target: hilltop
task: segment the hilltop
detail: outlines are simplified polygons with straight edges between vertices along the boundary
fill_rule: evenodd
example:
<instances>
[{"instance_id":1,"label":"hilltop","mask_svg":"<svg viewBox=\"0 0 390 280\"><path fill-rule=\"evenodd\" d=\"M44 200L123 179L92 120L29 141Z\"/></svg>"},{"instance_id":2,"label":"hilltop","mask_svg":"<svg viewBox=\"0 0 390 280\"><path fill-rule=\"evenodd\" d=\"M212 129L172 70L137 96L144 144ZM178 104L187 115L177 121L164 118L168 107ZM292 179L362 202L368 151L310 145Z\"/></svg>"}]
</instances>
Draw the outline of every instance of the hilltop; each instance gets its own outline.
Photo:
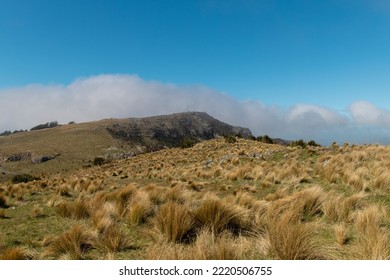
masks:
<instances>
[{"instance_id":1,"label":"hilltop","mask_svg":"<svg viewBox=\"0 0 390 280\"><path fill-rule=\"evenodd\" d=\"M91 166L96 158L106 161L134 156L143 153L168 148L183 146L190 146L200 141L212 139L218 136L231 135L240 135L245 138L252 136L249 129L229 125L214 118L205 113L197 112L189 112L143 118L109 119L99 121L64 125L14 134L0 137L0 181L4 181L16 174L25 173L34 175L62 173L70 172L83 167Z\"/></svg>"}]
</instances>

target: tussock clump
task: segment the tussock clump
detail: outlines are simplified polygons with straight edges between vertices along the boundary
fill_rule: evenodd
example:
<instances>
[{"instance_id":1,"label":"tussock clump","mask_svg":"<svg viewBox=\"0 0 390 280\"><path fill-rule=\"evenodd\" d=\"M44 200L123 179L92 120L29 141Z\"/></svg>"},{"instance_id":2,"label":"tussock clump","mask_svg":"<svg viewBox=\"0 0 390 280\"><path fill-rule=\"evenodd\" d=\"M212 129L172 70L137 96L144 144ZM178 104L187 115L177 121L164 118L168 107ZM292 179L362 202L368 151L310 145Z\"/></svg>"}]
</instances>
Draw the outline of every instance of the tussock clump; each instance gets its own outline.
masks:
<instances>
[{"instance_id":1,"label":"tussock clump","mask_svg":"<svg viewBox=\"0 0 390 280\"><path fill-rule=\"evenodd\" d=\"M67 197L71 197L73 196L72 191L72 189L70 185L66 184L62 184L61 186L57 188L57 194L59 194L61 196Z\"/></svg>"},{"instance_id":2,"label":"tussock clump","mask_svg":"<svg viewBox=\"0 0 390 280\"><path fill-rule=\"evenodd\" d=\"M374 190L388 190L390 186L390 175L388 171L383 170L378 176L376 176L372 184Z\"/></svg>"},{"instance_id":3,"label":"tussock clump","mask_svg":"<svg viewBox=\"0 0 390 280\"><path fill-rule=\"evenodd\" d=\"M334 226L334 231L336 240L339 245L342 246L346 244L347 244L350 239L350 238L347 227L346 227L345 223L341 223Z\"/></svg>"},{"instance_id":4,"label":"tussock clump","mask_svg":"<svg viewBox=\"0 0 390 280\"><path fill-rule=\"evenodd\" d=\"M188 201L191 200L192 196L192 191L190 191L184 187L176 186L175 187L168 189L165 193L165 201L173 201L179 204L183 204Z\"/></svg>"},{"instance_id":5,"label":"tussock clump","mask_svg":"<svg viewBox=\"0 0 390 280\"><path fill-rule=\"evenodd\" d=\"M357 231L362 234L369 235L375 235L379 231L384 218L384 209L376 205L372 205L360 211L359 210L356 214L355 221L355 226Z\"/></svg>"},{"instance_id":6,"label":"tussock clump","mask_svg":"<svg viewBox=\"0 0 390 280\"><path fill-rule=\"evenodd\" d=\"M301 208L301 211L304 219L306 219L317 215L322 215L322 204L325 198L325 194L321 187L317 186L316 186L301 191L295 194L295 202L297 205L297 207Z\"/></svg>"},{"instance_id":7,"label":"tussock clump","mask_svg":"<svg viewBox=\"0 0 390 280\"><path fill-rule=\"evenodd\" d=\"M0 252L0 260L29 260L33 258L34 254L30 251L16 247L14 248L9 248L5 249L1 254Z\"/></svg>"},{"instance_id":8,"label":"tussock clump","mask_svg":"<svg viewBox=\"0 0 390 280\"><path fill-rule=\"evenodd\" d=\"M201 260L234 260L245 259L244 254L246 249L249 249L244 245L247 245L245 241L242 237L235 238L231 233L226 231L221 233L219 236L216 236L207 229L205 229L197 234L196 242L192 245L188 254L190 259Z\"/></svg>"},{"instance_id":9,"label":"tussock clump","mask_svg":"<svg viewBox=\"0 0 390 280\"><path fill-rule=\"evenodd\" d=\"M56 212L59 216L68 218L77 219L82 219L89 218L90 216L90 212L89 208L88 203L85 199L79 198L77 200L73 202L69 201L65 201L65 200L58 203L55 209Z\"/></svg>"},{"instance_id":10,"label":"tussock clump","mask_svg":"<svg viewBox=\"0 0 390 280\"><path fill-rule=\"evenodd\" d=\"M0 208L7 208L9 207L7 203L7 197L3 195L0 194Z\"/></svg>"},{"instance_id":11,"label":"tussock clump","mask_svg":"<svg viewBox=\"0 0 390 280\"><path fill-rule=\"evenodd\" d=\"M116 221L118 217L117 216L115 205L111 202L104 202L104 204L100 207L95 210L92 215L92 222L95 228L101 233L103 232L112 225Z\"/></svg>"},{"instance_id":12,"label":"tussock clump","mask_svg":"<svg viewBox=\"0 0 390 280\"><path fill-rule=\"evenodd\" d=\"M390 234L386 230L380 229L371 235L359 233L354 244L351 248L348 258L354 259L365 260L390 260Z\"/></svg>"},{"instance_id":13,"label":"tussock clump","mask_svg":"<svg viewBox=\"0 0 390 280\"><path fill-rule=\"evenodd\" d=\"M140 191L134 199L128 209L128 213L126 217L127 220L130 224L139 225L146 222L147 218L151 216L153 213L153 207L148 194L146 192Z\"/></svg>"},{"instance_id":14,"label":"tussock clump","mask_svg":"<svg viewBox=\"0 0 390 280\"><path fill-rule=\"evenodd\" d=\"M351 222L353 212L363 206L363 201L362 201L365 196L363 193L359 193L352 195L348 197L345 197L341 195L337 195L333 193L328 193L327 197L323 203L322 208L325 216L329 219L334 222Z\"/></svg>"},{"instance_id":15,"label":"tussock clump","mask_svg":"<svg viewBox=\"0 0 390 280\"><path fill-rule=\"evenodd\" d=\"M0 208L0 219L4 219L8 217L7 216L5 210L5 209Z\"/></svg>"},{"instance_id":16,"label":"tussock clump","mask_svg":"<svg viewBox=\"0 0 390 280\"><path fill-rule=\"evenodd\" d=\"M120 228L118 224L112 224L103 231L93 243L97 249L107 253L114 253L134 248L134 239L128 235L124 234Z\"/></svg>"},{"instance_id":17,"label":"tussock clump","mask_svg":"<svg viewBox=\"0 0 390 280\"><path fill-rule=\"evenodd\" d=\"M31 210L31 214L30 214L32 218L42 218L46 215L44 215L44 211L43 208L38 205L34 205Z\"/></svg>"},{"instance_id":18,"label":"tussock clump","mask_svg":"<svg viewBox=\"0 0 390 280\"><path fill-rule=\"evenodd\" d=\"M221 233L226 230L236 235L247 232L251 230L249 222L249 218L248 211L236 204L215 198L210 198L206 197L199 208L197 210L195 214L196 218L203 227L209 228L213 233L217 235Z\"/></svg>"},{"instance_id":19,"label":"tussock clump","mask_svg":"<svg viewBox=\"0 0 390 280\"><path fill-rule=\"evenodd\" d=\"M162 240L168 242L183 242L187 243L193 240L197 225L196 221L193 214L188 210L186 206L177 203L172 201L169 201L162 205L161 205L152 221L152 227L148 231L148 235L157 240Z\"/></svg>"},{"instance_id":20,"label":"tussock clump","mask_svg":"<svg viewBox=\"0 0 390 280\"><path fill-rule=\"evenodd\" d=\"M68 231L57 237L49 241L48 248L43 252L43 256L46 257L48 256L57 258L62 257L73 259L83 259L84 256L92 247L94 236L90 231L79 225L76 225Z\"/></svg>"},{"instance_id":21,"label":"tussock clump","mask_svg":"<svg viewBox=\"0 0 390 280\"><path fill-rule=\"evenodd\" d=\"M120 216L124 215L128 209L129 204L133 196L135 196L137 192L138 191L136 186L132 184L129 185L121 189L115 193L115 200L117 211Z\"/></svg>"},{"instance_id":22,"label":"tussock clump","mask_svg":"<svg viewBox=\"0 0 390 280\"><path fill-rule=\"evenodd\" d=\"M300 222L295 213L287 212L278 217L272 217L272 213L268 221L268 234L270 241L272 251L278 259L287 260L299 260L322 259L326 259L323 248L315 239L316 227L314 223L304 223Z\"/></svg>"}]
</instances>

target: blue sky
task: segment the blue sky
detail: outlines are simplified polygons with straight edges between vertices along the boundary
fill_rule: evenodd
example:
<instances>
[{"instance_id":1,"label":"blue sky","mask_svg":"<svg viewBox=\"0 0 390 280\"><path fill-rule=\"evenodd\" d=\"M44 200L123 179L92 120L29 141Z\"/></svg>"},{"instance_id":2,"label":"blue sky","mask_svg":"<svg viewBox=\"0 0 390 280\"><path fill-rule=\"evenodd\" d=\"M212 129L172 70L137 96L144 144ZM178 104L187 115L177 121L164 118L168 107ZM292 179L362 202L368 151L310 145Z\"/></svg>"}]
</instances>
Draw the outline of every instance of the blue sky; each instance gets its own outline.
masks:
<instances>
[{"instance_id":1,"label":"blue sky","mask_svg":"<svg viewBox=\"0 0 390 280\"><path fill-rule=\"evenodd\" d=\"M350 109L355 102L366 101L387 116L390 106L390 2L383 0L329 0L325 1L293 0L201 0L187 1L171 0L159 1L81 0L36 1L6 0L0 2L0 103L10 102L23 89L32 84L39 85L45 89L55 86L64 88L71 87L76 81L106 75L127 75L132 79L136 74L144 83L154 81L165 87L204 88L240 102L257 102L268 109L277 108L281 114L303 104L325 108L353 120L349 127L357 125ZM4 118L0 130L10 124L20 125L24 123ZM384 139L388 136L387 123L376 132ZM190 90L191 94L197 95L196 90Z\"/></svg>"}]
</instances>

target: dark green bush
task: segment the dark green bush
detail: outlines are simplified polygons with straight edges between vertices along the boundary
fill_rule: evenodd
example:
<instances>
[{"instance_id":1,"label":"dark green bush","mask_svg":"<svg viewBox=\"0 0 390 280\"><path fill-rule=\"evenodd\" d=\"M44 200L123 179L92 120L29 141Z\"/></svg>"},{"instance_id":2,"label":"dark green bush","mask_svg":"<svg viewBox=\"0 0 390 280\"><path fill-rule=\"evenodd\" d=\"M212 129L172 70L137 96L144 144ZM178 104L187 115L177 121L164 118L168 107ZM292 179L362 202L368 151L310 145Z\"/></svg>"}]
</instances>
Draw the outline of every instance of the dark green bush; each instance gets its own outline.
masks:
<instances>
[{"instance_id":1,"label":"dark green bush","mask_svg":"<svg viewBox=\"0 0 390 280\"><path fill-rule=\"evenodd\" d=\"M236 143L237 141L235 137L230 135L229 136L225 136L224 138L226 143Z\"/></svg>"},{"instance_id":2,"label":"dark green bush","mask_svg":"<svg viewBox=\"0 0 390 280\"><path fill-rule=\"evenodd\" d=\"M94 165L97 166L103 165L106 161L103 157L96 157L93 162Z\"/></svg>"},{"instance_id":3,"label":"dark green bush","mask_svg":"<svg viewBox=\"0 0 390 280\"><path fill-rule=\"evenodd\" d=\"M20 175L15 175L12 179L12 183L26 183L30 181L37 180L39 180L39 178L33 176L28 174L18 174Z\"/></svg>"},{"instance_id":4,"label":"dark green bush","mask_svg":"<svg viewBox=\"0 0 390 280\"><path fill-rule=\"evenodd\" d=\"M30 131L43 129L56 127L57 126L59 125L57 121L51 121L53 122L49 122L45 124L40 124L30 129Z\"/></svg>"},{"instance_id":5,"label":"dark green bush","mask_svg":"<svg viewBox=\"0 0 390 280\"><path fill-rule=\"evenodd\" d=\"M194 146L197 142L195 139L188 137L186 137L182 139L180 143L180 147L183 148L190 148Z\"/></svg>"},{"instance_id":6,"label":"dark green bush","mask_svg":"<svg viewBox=\"0 0 390 280\"><path fill-rule=\"evenodd\" d=\"M268 136L269 135L263 135L265 136L260 136L255 139L258 141L264 143L272 144L274 143L273 139Z\"/></svg>"},{"instance_id":7,"label":"dark green bush","mask_svg":"<svg viewBox=\"0 0 390 280\"><path fill-rule=\"evenodd\" d=\"M291 144L291 146L296 147L298 146L304 148L308 145L307 144L304 140L300 139L301 140L293 141Z\"/></svg>"},{"instance_id":8,"label":"dark green bush","mask_svg":"<svg viewBox=\"0 0 390 280\"><path fill-rule=\"evenodd\" d=\"M313 140L310 140L307 144L310 146L318 147L321 145L317 143Z\"/></svg>"}]
</instances>

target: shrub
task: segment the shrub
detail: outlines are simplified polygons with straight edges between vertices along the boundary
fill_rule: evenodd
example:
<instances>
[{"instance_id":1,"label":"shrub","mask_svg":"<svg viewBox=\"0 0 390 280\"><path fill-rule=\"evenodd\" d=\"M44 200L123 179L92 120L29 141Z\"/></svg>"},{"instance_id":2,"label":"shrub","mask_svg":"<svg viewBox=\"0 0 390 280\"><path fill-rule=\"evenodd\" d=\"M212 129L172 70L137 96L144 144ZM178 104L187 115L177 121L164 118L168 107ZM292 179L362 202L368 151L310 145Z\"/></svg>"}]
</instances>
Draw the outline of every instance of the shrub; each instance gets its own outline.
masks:
<instances>
[{"instance_id":1,"label":"shrub","mask_svg":"<svg viewBox=\"0 0 390 280\"><path fill-rule=\"evenodd\" d=\"M58 126L58 122L56 121L51 121L53 122L48 122L44 124L40 124L31 128L30 131L38 130L42 129L51 128Z\"/></svg>"},{"instance_id":2,"label":"shrub","mask_svg":"<svg viewBox=\"0 0 390 280\"><path fill-rule=\"evenodd\" d=\"M226 143L231 143L229 144L235 143L237 142L236 138L234 136L228 135L230 136L225 136L224 138Z\"/></svg>"},{"instance_id":3,"label":"shrub","mask_svg":"<svg viewBox=\"0 0 390 280\"><path fill-rule=\"evenodd\" d=\"M20 175L15 175L12 179L12 183L27 183L27 182L35 180L39 180L39 178L28 174L18 174Z\"/></svg>"},{"instance_id":4,"label":"shrub","mask_svg":"<svg viewBox=\"0 0 390 280\"><path fill-rule=\"evenodd\" d=\"M93 164L96 166L100 166L103 165L106 161L103 157L95 157L94 162L93 160Z\"/></svg>"},{"instance_id":5,"label":"shrub","mask_svg":"<svg viewBox=\"0 0 390 280\"><path fill-rule=\"evenodd\" d=\"M310 140L307 144L310 146L317 147L322 146L320 145L313 140Z\"/></svg>"},{"instance_id":6,"label":"shrub","mask_svg":"<svg viewBox=\"0 0 390 280\"><path fill-rule=\"evenodd\" d=\"M182 139L180 143L180 147L183 148L190 148L194 146L197 142L194 138L186 137Z\"/></svg>"},{"instance_id":7,"label":"shrub","mask_svg":"<svg viewBox=\"0 0 390 280\"><path fill-rule=\"evenodd\" d=\"M291 142L290 146L291 145L293 147L300 147L304 148L308 145L307 144L304 140L301 139L296 141Z\"/></svg>"},{"instance_id":8,"label":"shrub","mask_svg":"<svg viewBox=\"0 0 390 280\"><path fill-rule=\"evenodd\" d=\"M255 139L258 141L264 143L272 144L274 143L273 139L268 136L269 135L263 135L265 136L260 136Z\"/></svg>"}]
</instances>

